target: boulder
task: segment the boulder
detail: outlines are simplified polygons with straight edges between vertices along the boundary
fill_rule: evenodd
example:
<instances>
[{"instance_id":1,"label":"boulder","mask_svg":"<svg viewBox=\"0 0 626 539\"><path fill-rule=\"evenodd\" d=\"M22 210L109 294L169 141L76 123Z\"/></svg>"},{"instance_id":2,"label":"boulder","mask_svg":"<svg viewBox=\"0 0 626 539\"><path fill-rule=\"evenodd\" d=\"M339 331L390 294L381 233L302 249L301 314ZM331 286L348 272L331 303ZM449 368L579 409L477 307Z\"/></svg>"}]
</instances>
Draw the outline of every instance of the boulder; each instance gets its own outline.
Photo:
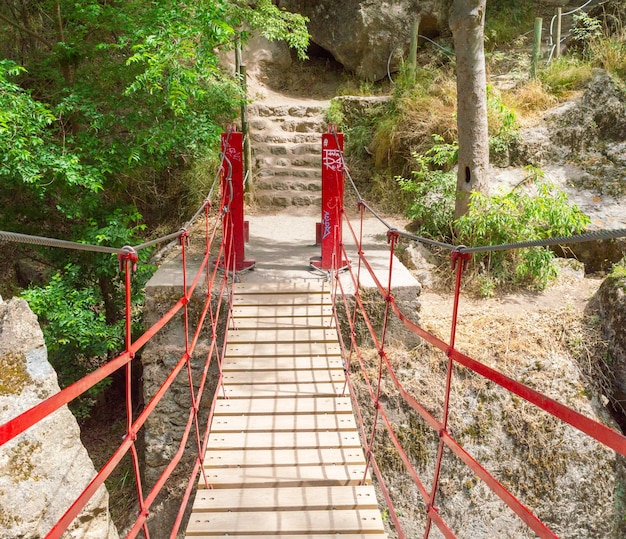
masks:
<instances>
[{"instance_id":1,"label":"boulder","mask_svg":"<svg viewBox=\"0 0 626 539\"><path fill-rule=\"evenodd\" d=\"M37 538L45 536L96 474L93 464L80 440L80 431L76 419L65 406L7 443L0 447L0 527L3 537ZM60 391L56 374L48 361L42 333L35 316L24 300L15 298L7 302L0 301L0 425L5 423L48 397ZM62 537L69 539L118 539L118 534L109 514L107 489L102 485Z\"/></svg>"},{"instance_id":2,"label":"boulder","mask_svg":"<svg viewBox=\"0 0 626 539\"><path fill-rule=\"evenodd\" d=\"M599 141L623 141L626 136L626 90L623 83L612 77L603 70L596 70L592 81L587 88L581 100L563 107L549 119L555 127L552 133L552 141L556 144L565 148L574 154L594 149Z\"/></svg>"},{"instance_id":3,"label":"boulder","mask_svg":"<svg viewBox=\"0 0 626 539\"><path fill-rule=\"evenodd\" d=\"M305 15L311 20L308 26L312 41L329 52L348 70L367 80L378 80L387 77L388 69L395 71L399 65L398 59L407 56L410 40L411 27L414 20L420 20L420 34L433 37L439 34L442 17L443 0L355 0L310 2L306 0L278 0L279 7Z\"/></svg>"}]
</instances>

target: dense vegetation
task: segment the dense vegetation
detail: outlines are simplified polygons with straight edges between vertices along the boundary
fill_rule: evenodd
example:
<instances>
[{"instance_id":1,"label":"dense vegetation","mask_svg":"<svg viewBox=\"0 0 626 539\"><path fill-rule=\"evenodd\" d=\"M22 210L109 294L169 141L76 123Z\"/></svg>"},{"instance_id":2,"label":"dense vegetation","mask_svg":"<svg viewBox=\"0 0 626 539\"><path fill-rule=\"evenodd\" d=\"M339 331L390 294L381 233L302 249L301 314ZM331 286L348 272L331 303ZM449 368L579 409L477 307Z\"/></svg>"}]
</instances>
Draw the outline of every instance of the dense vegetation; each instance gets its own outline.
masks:
<instances>
[{"instance_id":1,"label":"dense vegetation","mask_svg":"<svg viewBox=\"0 0 626 539\"><path fill-rule=\"evenodd\" d=\"M237 41L246 41L249 32L259 32L271 39L284 39L304 57L308 39L304 18L278 10L269 0L255 2L216 0L182 4L172 1L43 0L27 2L9 0L0 4L0 183L0 229L118 247L137 244L144 235L158 236L164 227L181 225L208 191L207 183L213 176L219 135L224 125L234 119L242 98L239 82L221 67L219 56L233 50ZM46 281L26 292L27 299L42 321L52 362L61 369L63 383L68 383L99 363L120 346L121 303L123 299L115 258L49 250L38 252L28 251L45 269ZM143 251L136 278L139 284L150 274Z\"/></svg>"},{"instance_id":2,"label":"dense vegetation","mask_svg":"<svg viewBox=\"0 0 626 539\"><path fill-rule=\"evenodd\" d=\"M402 211L413 220L419 234L451 243L475 246L577 234L585 230L590 220L577 208L569 204L564 194L545 181L542 170L526 162L528 174L525 182L510 192L495 192L489 197L476 194L471 199L468 215L454 222L457 152L455 61L451 46L443 36L435 47L426 42L419 56L416 83L403 72L396 77L391 101L370 109L356 118L337 101L329 112L329 119L346 127L350 154L358 177L369 177L371 181L362 187L369 192L367 196L392 212ZM531 2L489 1L485 29L488 70L492 76L502 75L509 79L508 90L487 87L490 159L496 165L508 165L519 140L521 122L530 122L548 108L570 98L591 80L593 67L603 68L624 85L626 81L626 9L620 1L607 2L594 17L584 12L575 13L565 56L542 63L537 77L529 77L532 35L519 29L531 29L539 6ZM505 254L473 257L474 281L480 294L490 295L499 285L544 288L555 274L552 250L534 248Z\"/></svg>"}]
</instances>

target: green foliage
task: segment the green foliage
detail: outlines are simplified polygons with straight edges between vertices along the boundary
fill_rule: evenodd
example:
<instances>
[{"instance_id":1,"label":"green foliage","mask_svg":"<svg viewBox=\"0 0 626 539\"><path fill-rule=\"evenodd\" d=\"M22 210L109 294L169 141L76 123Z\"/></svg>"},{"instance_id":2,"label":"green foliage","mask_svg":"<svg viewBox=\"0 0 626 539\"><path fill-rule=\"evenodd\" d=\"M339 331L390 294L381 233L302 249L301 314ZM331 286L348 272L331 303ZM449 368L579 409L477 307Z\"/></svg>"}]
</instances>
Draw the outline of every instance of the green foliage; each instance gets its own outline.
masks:
<instances>
[{"instance_id":1,"label":"green foliage","mask_svg":"<svg viewBox=\"0 0 626 539\"><path fill-rule=\"evenodd\" d=\"M278 7L270 0L257 0L251 8L249 1L240 0L234 3L236 11L252 30L258 32L271 41L284 39L289 46L296 50L298 57L302 60L307 58L306 52L309 42L309 35L306 25L308 19L296 13L292 13Z\"/></svg>"},{"instance_id":2,"label":"green foliage","mask_svg":"<svg viewBox=\"0 0 626 539\"><path fill-rule=\"evenodd\" d=\"M61 387L66 387L103 364L111 357L122 351L124 343L125 323L123 316L125 301L123 275L118 272L118 260L113 255L85 253L82 263L69 262L53 276L47 285L28 289L22 293L42 325L50 361L57 371ZM131 212L127 214L119 210L111 215L105 226L99 227L95 220L89 220L83 234L85 241L92 244L120 246L137 243L137 235L145 226L136 224L142 216ZM149 251L139 251L138 271L133 275L132 301L135 308L139 305L143 292L142 288L154 269L148 263ZM90 409L98 396L111 382L107 379L92 388L70 406L77 417L88 417ZM135 330L140 329L140 320L132 320Z\"/></svg>"},{"instance_id":3,"label":"green foliage","mask_svg":"<svg viewBox=\"0 0 626 539\"><path fill-rule=\"evenodd\" d=\"M589 53L592 43L602 36L602 24L600 20L590 16L584 11L578 11L573 16L573 24L570 32L573 40L584 55L590 54Z\"/></svg>"},{"instance_id":4,"label":"green foliage","mask_svg":"<svg viewBox=\"0 0 626 539\"><path fill-rule=\"evenodd\" d=\"M564 96L569 92L582 89L592 76L592 68L590 64L572 56L563 56L553 61L540 71L539 77L545 87L554 95L558 97Z\"/></svg>"},{"instance_id":5,"label":"green foliage","mask_svg":"<svg viewBox=\"0 0 626 539\"><path fill-rule=\"evenodd\" d=\"M485 37L486 47L490 50L510 43L533 27L534 12L532 3L524 0L489 0L486 5L485 28Z\"/></svg>"},{"instance_id":6,"label":"green foliage","mask_svg":"<svg viewBox=\"0 0 626 539\"><path fill-rule=\"evenodd\" d=\"M519 128L516 115L514 111L504 105L500 96L491 85L487 85L487 105L488 113L490 157L494 161L507 155L512 145L519 140Z\"/></svg>"},{"instance_id":7,"label":"green foliage","mask_svg":"<svg viewBox=\"0 0 626 539\"><path fill-rule=\"evenodd\" d=\"M84 187L95 192L102 188L103 179L102 175L83 166L78 156L62 147L55 138L55 132L51 128L57 119L52 110L42 103L36 100L26 91L9 79L25 73L24 68L9 60L0 60L0 155L0 176L5 182L29 184L42 195L51 183L55 182L67 185Z\"/></svg>"},{"instance_id":8,"label":"green foliage","mask_svg":"<svg viewBox=\"0 0 626 539\"><path fill-rule=\"evenodd\" d=\"M472 247L504 244L579 234L589 223L589 218L576 207L569 204L566 194L550 184L543 181L543 171L534 167L529 167L529 177L534 183L534 192L528 192L520 188L504 193L488 196L475 192L471 194L468 213L457 221L453 219L456 193L456 175L449 170L456 161L458 146L444 143L441 138L435 138L436 144L425 154L414 154L414 160L417 167L411 179L397 178L403 190L412 194L414 198L407 211L407 216L415 220L418 226L417 233L423 236ZM534 247L517 250L497 251L474 255L473 262L478 274L476 281L481 295L487 296L492 294L498 286L512 285L543 289L556 274L552 251L546 248Z\"/></svg>"},{"instance_id":9,"label":"green foliage","mask_svg":"<svg viewBox=\"0 0 626 539\"><path fill-rule=\"evenodd\" d=\"M344 131L345 118L342 106L340 102L334 99L333 99L328 109L325 110L324 115L324 121L329 124L337 125L339 127L340 131Z\"/></svg>"},{"instance_id":10,"label":"green foliage","mask_svg":"<svg viewBox=\"0 0 626 539\"><path fill-rule=\"evenodd\" d=\"M442 137L436 135L432 138L436 144L424 154L413 153L413 159L418 168L412 172L413 177L409 179L398 177L397 179L403 191L413 194L413 200L407 210L407 215L419 225L419 234L435 237L449 234L450 230L446 231L454 219L454 208L456 192L456 175L450 170L458 158L458 144L446 144Z\"/></svg>"},{"instance_id":11,"label":"green foliage","mask_svg":"<svg viewBox=\"0 0 626 539\"><path fill-rule=\"evenodd\" d=\"M470 205L468 214L456 221L457 239L459 243L473 247L530 241L581 233L591 220L574 205L570 205L566 194L549 183L540 182L536 184L536 193L530 193L517 189L504 193L488 196L475 192L470 195ZM543 289L556 274L556 269L552 262L554 255L550 249L539 247L533 247L518 250L496 251L474 256L474 264L492 276L497 284L510 283L534 288Z\"/></svg>"}]
</instances>

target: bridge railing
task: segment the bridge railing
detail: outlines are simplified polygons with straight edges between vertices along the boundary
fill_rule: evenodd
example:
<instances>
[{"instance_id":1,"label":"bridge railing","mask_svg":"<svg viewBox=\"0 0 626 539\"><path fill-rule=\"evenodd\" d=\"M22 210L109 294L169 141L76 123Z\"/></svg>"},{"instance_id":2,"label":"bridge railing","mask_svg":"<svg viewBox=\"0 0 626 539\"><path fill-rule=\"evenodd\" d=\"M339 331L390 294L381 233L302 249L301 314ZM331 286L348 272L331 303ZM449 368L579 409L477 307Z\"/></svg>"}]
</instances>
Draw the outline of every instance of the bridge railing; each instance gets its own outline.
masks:
<instances>
[{"instance_id":1,"label":"bridge railing","mask_svg":"<svg viewBox=\"0 0 626 539\"><path fill-rule=\"evenodd\" d=\"M539 537L553 539L559 537L466 449L452 433L449 422L452 408L451 393L455 366L461 366L564 422L622 456L626 456L626 437L613 429L465 354L455 347L463 276L472 253L481 251L515 249L539 245L555 245L626 236L626 230L612 230L566 238L475 248L449 245L398 231L389 225L360 195L344 162L344 171L358 198L360 224L354 224L343 209L343 224L347 227L349 240L338 241L340 252L332 253L333 267L328 273L333 283L335 314L338 326L347 323L346 340L339 331L347 374L355 369L364 381L366 394L370 396L372 409L365 410L358 396L352 376L347 377L359 422L368 463L377 478L389 510L389 515L400 538L406 537L374 451L379 425L383 425L405 468L415 485L424 505L425 519L424 538L428 538L433 523L446 538L457 537L436 506L445 448L449 450L459 459ZM435 245L450 250L452 268L455 273L453 305L449 340L444 340L420 326L413 313L404 313L394 298L393 268L396 248L400 238ZM388 347L389 327L392 318L423 341L441 353L446 363L443 404L442 409L436 414L420 401L421 397L407 389L394 367L392 347ZM382 390L385 379L392 384L402 399L432 430L439 440L429 488L416 469L406 449L401 443L395 426L385 405ZM373 216L388 227L389 263L384 278L372 266L365 251L363 226L366 216ZM382 328L377 331L361 294L363 274L373 281L384 309ZM358 338L357 323L363 323L378 354L378 371L375 378L368 374L373 364L367 362ZM351 287L346 287L342 273L347 268ZM358 258L345 266L345 262L355 251ZM363 421L366 411L371 414L369 421Z\"/></svg>"},{"instance_id":2,"label":"bridge railing","mask_svg":"<svg viewBox=\"0 0 626 539\"><path fill-rule=\"evenodd\" d=\"M226 231L233 230L233 213L229 210L232 200L233 167L228 156L230 129L223 140L222 159L211 191L195 214L179 231L134 247L127 246L120 249L6 232L0 232L0 239L60 248L94 251L117 255L125 283L125 350L116 357L86 376L0 426L0 447L17 438L24 432L83 394L117 371L125 371L126 427L123 439L104 465L64 513L47 533L45 539L60 538L128 453L131 457L136 489L138 514L125 537L133 538L142 533L146 539L150 537L147 521L152 506L183 457L190 438L195 449L193 456L194 464L170 537L175 538L181 525L186 507L199 473L204 473L202 463L208 439L213 410L212 405L206 424L200 424L198 416L199 404L206 389L209 369L214 360L218 363L219 375L217 388L221 383L221 361L225 348L222 336L218 331L223 305L231 293L236 269L242 262L235 259L240 249L234 245L234 234ZM132 276L138 260L137 251L173 240L179 241L183 294L163 316L134 341L131 334L132 314L131 294ZM183 433L175 453L147 493L142 482L142 472L137 447L138 435L148 418L163 399L180 373L186 370L191 404ZM184 323L184 351L149 401L138 411L132 396L132 378L133 360L143 347L169 324L181 311ZM187 260L191 226L204 214L204 257L191 282L187 278ZM195 324L196 330L190 335L189 303L203 276L207 285L204 303ZM209 325L208 350L200 374L192 372L191 360L201 333ZM211 199L218 179L222 182L221 202L217 212L212 211Z\"/></svg>"}]
</instances>

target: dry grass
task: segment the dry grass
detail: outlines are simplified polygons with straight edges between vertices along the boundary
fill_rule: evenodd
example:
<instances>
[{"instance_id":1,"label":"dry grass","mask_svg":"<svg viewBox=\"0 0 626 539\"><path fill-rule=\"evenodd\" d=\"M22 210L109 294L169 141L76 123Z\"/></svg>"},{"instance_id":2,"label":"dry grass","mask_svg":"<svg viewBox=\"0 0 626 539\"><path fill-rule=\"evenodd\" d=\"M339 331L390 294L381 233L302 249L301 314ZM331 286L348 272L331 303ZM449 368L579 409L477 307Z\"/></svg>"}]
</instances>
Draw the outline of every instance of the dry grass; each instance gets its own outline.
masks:
<instances>
[{"instance_id":1,"label":"dry grass","mask_svg":"<svg viewBox=\"0 0 626 539\"><path fill-rule=\"evenodd\" d=\"M515 111L521 124L526 124L531 123L545 111L557 104L558 100L555 96L548 92L541 81L537 79L531 79L509 91L502 93L502 99L505 105Z\"/></svg>"}]
</instances>

